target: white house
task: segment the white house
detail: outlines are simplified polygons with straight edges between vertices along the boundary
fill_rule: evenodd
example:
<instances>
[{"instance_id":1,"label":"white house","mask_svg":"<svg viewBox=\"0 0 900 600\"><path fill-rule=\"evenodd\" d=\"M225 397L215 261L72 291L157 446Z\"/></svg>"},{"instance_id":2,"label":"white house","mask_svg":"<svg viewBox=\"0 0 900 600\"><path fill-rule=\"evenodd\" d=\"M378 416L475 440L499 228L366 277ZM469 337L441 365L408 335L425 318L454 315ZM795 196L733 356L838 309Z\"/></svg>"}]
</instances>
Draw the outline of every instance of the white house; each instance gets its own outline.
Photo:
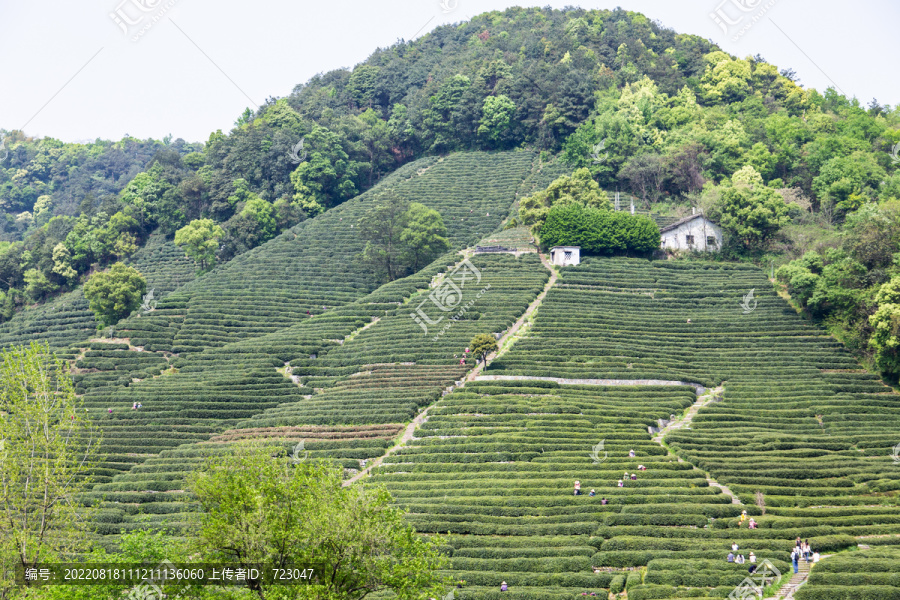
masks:
<instances>
[{"instance_id":1,"label":"white house","mask_svg":"<svg viewBox=\"0 0 900 600\"><path fill-rule=\"evenodd\" d=\"M722 229L707 218L702 213L688 216L661 228L661 249L707 251L716 251L722 248L723 240Z\"/></svg>"},{"instance_id":2,"label":"white house","mask_svg":"<svg viewBox=\"0 0 900 600\"><path fill-rule=\"evenodd\" d=\"M580 262L580 247L576 246L558 246L551 248L550 254L550 261L552 265L567 266L577 266Z\"/></svg>"}]
</instances>

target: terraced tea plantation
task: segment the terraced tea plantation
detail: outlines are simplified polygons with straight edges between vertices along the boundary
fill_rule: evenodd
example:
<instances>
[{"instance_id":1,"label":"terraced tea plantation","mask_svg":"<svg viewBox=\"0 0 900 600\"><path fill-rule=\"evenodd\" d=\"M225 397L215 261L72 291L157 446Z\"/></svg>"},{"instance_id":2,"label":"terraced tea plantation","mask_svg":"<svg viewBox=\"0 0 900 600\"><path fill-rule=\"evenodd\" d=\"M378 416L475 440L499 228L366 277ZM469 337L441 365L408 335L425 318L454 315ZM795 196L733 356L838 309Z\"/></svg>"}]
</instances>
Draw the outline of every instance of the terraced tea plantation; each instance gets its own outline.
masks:
<instances>
[{"instance_id":1,"label":"terraced tea plantation","mask_svg":"<svg viewBox=\"0 0 900 600\"><path fill-rule=\"evenodd\" d=\"M452 354L464 355L464 349L476 332L500 332L509 327L542 290L549 275L534 253L516 258L510 255L476 256L467 265L476 270L481 280L464 285L460 305L472 300L471 311L494 307L481 318L457 318L437 341L410 318L410 308L430 295L432 275L444 273L436 282L452 278L461 256L444 258L404 282L393 282L355 303L312 317L277 333L170 360L174 371L124 387L108 386L90 390L84 398L93 412L105 403L118 408L102 423L122 445L130 433L132 448L111 446L106 483L98 486L87 498L99 502L108 516L103 529L110 546L118 533L147 526L181 529L188 523L194 507L183 492L185 475L213 451L221 451L221 445L259 437L282 444L287 452L301 440L312 457L332 459L348 470L348 476L359 471L365 461L381 456L404 426L474 366L472 357L462 366ZM147 423L172 426L171 441L160 436L146 452L151 441L137 433ZM136 400L145 405L138 411L123 402ZM126 502L137 504L129 510L119 505ZM81 361L97 360L103 359L86 355ZM127 474L113 471L128 466Z\"/></svg>"},{"instance_id":2,"label":"terraced tea plantation","mask_svg":"<svg viewBox=\"0 0 900 600\"><path fill-rule=\"evenodd\" d=\"M605 596L608 589L638 589L643 572L631 568L652 563L646 581L671 582L714 588L711 592L726 596L747 574L745 567L724 562L733 540L785 569L789 546L783 539L708 528L713 519L736 521L742 508L706 480L705 474L652 441L647 428L673 413L680 413L696 401L692 387L612 387L569 385L540 381L489 382L476 381L446 397L430 410L428 419L409 446L389 457L368 482L385 484L419 531L444 534L447 551L452 557L452 577L467 581L465 589L481 596L498 589L502 580L509 584L511 597L531 598L570 597L585 591ZM574 481L580 480L582 495L573 495ZM622 479L625 472L636 474L636 480ZM683 568L689 562L693 565L689 575Z\"/></svg>"},{"instance_id":3,"label":"terraced tea plantation","mask_svg":"<svg viewBox=\"0 0 900 600\"><path fill-rule=\"evenodd\" d=\"M723 400L701 409L689 427L668 433L666 440L674 452L732 490L759 524L758 530L739 529L738 520L717 519L712 532L750 540L767 539L787 550L793 537L813 538L813 547L823 553L855 545L859 536L893 536L900 532L896 492L900 487L900 469L890 455L897 442L900 407L897 395L875 377L863 372L844 348L819 329L805 322L775 296L761 271L741 265L608 259L589 260L577 267L562 269L562 278L543 301L532 330L486 372L505 375L639 379L675 379L724 386ZM629 545L627 530L616 528L609 542L624 537L623 549ZM854 598L880 598L879 592L859 588ZM651 563L644 582L662 583ZM641 550L662 551L662 546L641 542ZM672 576L665 584L690 586ZM650 561L632 559L635 565Z\"/></svg>"},{"instance_id":4,"label":"terraced tea plantation","mask_svg":"<svg viewBox=\"0 0 900 600\"><path fill-rule=\"evenodd\" d=\"M895 547L879 547L850 554L846 556L835 557L816 566L809 578L809 583L800 589L795 596L798 600L854 600L858 598L876 598L890 600L900 598L900 568L900 551Z\"/></svg>"},{"instance_id":5,"label":"terraced tea plantation","mask_svg":"<svg viewBox=\"0 0 900 600\"><path fill-rule=\"evenodd\" d=\"M369 426L317 427L293 427L288 429L264 428L225 431L203 443L187 444L161 452L106 483L98 485L83 499L88 503L100 505L96 543L114 550L120 533L138 530L166 530L176 536L196 522L198 506L184 489L187 474L200 467L207 457L231 450L231 444L251 439L262 439L284 443L286 455L297 454L298 458L329 459L359 470L361 461L382 455L402 428L399 424ZM296 445L302 441L301 451Z\"/></svg>"},{"instance_id":6,"label":"terraced tea plantation","mask_svg":"<svg viewBox=\"0 0 900 600\"><path fill-rule=\"evenodd\" d=\"M20 315L0 328L0 345L45 338L71 361L76 388L104 435L104 460L97 470L98 484L84 499L99 507L98 543L113 549L122 532L146 528L181 533L198 514L184 480L206 457L252 439L270 440L292 454L331 460L364 484L385 484L420 533L440 535L461 598L495 598L503 580L511 587L501 597L537 600L626 593L629 600L728 597L748 574L747 566L724 560L733 543L787 575L794 538L802 537L824 556L797 598L900 598L900 518L897 505L900 467L891 455L900 438L900 397L861 368L843 347L777 297L760 269L743 264L586 258L580 266L562 268L533 315L526 310L548 286L550 273L536 254L471 254L474 244L525 245L526 228L500 229L522 196L549 183L559 168L524 152L459 154L427 158L405 166L362 195L199 277L173 244L156 238L133 259L161 299L156 307L121 321L111 339L96 339L95 324L79 291ZM422 202L442 212L455 249L414 275L379 287L355 261L363 246L353 227L371 206L389 196ZM513 330L512 338L478 379L468 374L476 363L465 347L479 332L499 337ZM759 525L750 531L742 510Z\"/></svg>"}]
</instances>

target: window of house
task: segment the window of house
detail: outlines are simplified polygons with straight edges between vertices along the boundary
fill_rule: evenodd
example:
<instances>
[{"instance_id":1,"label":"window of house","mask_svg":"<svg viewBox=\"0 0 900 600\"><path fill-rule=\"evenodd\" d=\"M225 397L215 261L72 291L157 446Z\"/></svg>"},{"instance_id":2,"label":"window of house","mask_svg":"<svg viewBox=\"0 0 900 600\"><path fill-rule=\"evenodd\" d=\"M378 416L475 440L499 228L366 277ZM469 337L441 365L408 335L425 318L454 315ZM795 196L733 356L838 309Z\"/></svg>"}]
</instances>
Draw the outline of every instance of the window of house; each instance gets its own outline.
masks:
<instances>
[{"instance_id":1,"label":"window of house","mask_svg":"<svg viewBox=\"0 0 900 600\"><path fill-rule=\"evenodd\" d=\"M695 242L695 239L693 235L686 235L686 240L687 244L692 246Z\"/></svg>"},{"instance_id":2,"label":"window of house","mask_svg":"<svg viewBox=\"0 0 900 600\"><path fill-rule=\"evenodd\" d=\"M572 251L565 251L564 254L564 260L567 261L571 261L572 257Z\"/></svg>"},{"instance_id":3,"label":"window of house","mask_svg":"<svg viewBox=\"0 0 900 600\"><path fill-rule=\"evenodd\" d=\"M707 236L706 240L707 246L717 246L717 240L715 236Z\"/></svg>"}]
</instances>

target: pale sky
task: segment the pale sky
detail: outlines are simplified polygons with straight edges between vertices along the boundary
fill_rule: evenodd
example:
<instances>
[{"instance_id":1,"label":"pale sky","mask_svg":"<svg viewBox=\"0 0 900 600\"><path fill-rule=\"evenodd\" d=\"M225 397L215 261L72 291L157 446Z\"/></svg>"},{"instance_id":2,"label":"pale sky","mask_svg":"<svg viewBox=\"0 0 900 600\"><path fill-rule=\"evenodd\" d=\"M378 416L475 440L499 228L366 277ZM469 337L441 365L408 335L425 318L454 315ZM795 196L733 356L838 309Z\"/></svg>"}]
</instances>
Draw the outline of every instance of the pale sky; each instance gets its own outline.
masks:
<instances>
[{"instance_id":1,"label":"pale sky","mask_svg":"<svg viewBox=\"0 0 900 600\"><path fill-rule=\"evenodd\" d=\"M897 59L896 27L900 20L900 4L895 0L866 0L857 4L835 0L635 0L603 1L405 0L356 1L262 0L243 2L231 0L0 0L0 129L23 129L28 135L53 137L70 142L131 136L160 139L168 134L190 141L206 141L217 128L227 132L246 106L254 108L270 96L282 97L315 74L360 63L376 48L417 37L442 24L457 22L482 12L516 6L581 6L585 8L622 8L638 11L676 31L707 37L738 57L759 54L780 68L795 68L803 86L823 90L832 85L866 104L875 96L882 104L900 105L900 83L895 66ZM726 34L710 15L718 11L720 17L737 23ZM136 42L131 40L144 23L153 23ZM731 38L746 24L753 24L735 42ZM122 29L110 15L118 14Z\"/></svg>"}]
</instances>

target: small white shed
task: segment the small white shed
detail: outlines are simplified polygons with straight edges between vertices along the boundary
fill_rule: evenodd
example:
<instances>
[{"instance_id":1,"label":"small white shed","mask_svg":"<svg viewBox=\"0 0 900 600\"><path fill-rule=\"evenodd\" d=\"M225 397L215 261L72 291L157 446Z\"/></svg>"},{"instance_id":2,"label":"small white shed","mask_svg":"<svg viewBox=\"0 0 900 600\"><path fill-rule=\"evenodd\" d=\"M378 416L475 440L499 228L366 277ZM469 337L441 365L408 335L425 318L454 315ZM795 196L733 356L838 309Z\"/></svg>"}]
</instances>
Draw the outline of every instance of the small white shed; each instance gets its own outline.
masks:
<instances>
[{"instance_id":1,"label":"small white shed","mask_svg":"<svg viewBox=\"0 0 900 600\"><path fill-rule=\"evenodd\" d=\"M550 261L552 265L567 266L575 266L580 264L580 247L576 246L558 246L551 248L550 254Z\"/></svg>"},{"instance_id":2,"label":"small white shed","mask_svg":"<svg viewBox=\"0 0 900 600\"><path fill-rule=\"evenodd\" d=\"M661 249L705 251L716 251L722 249L723 239L722 229L703 215L701 212L684 218L660 229L661 237Z\"/></svg>"}]
</instances>

